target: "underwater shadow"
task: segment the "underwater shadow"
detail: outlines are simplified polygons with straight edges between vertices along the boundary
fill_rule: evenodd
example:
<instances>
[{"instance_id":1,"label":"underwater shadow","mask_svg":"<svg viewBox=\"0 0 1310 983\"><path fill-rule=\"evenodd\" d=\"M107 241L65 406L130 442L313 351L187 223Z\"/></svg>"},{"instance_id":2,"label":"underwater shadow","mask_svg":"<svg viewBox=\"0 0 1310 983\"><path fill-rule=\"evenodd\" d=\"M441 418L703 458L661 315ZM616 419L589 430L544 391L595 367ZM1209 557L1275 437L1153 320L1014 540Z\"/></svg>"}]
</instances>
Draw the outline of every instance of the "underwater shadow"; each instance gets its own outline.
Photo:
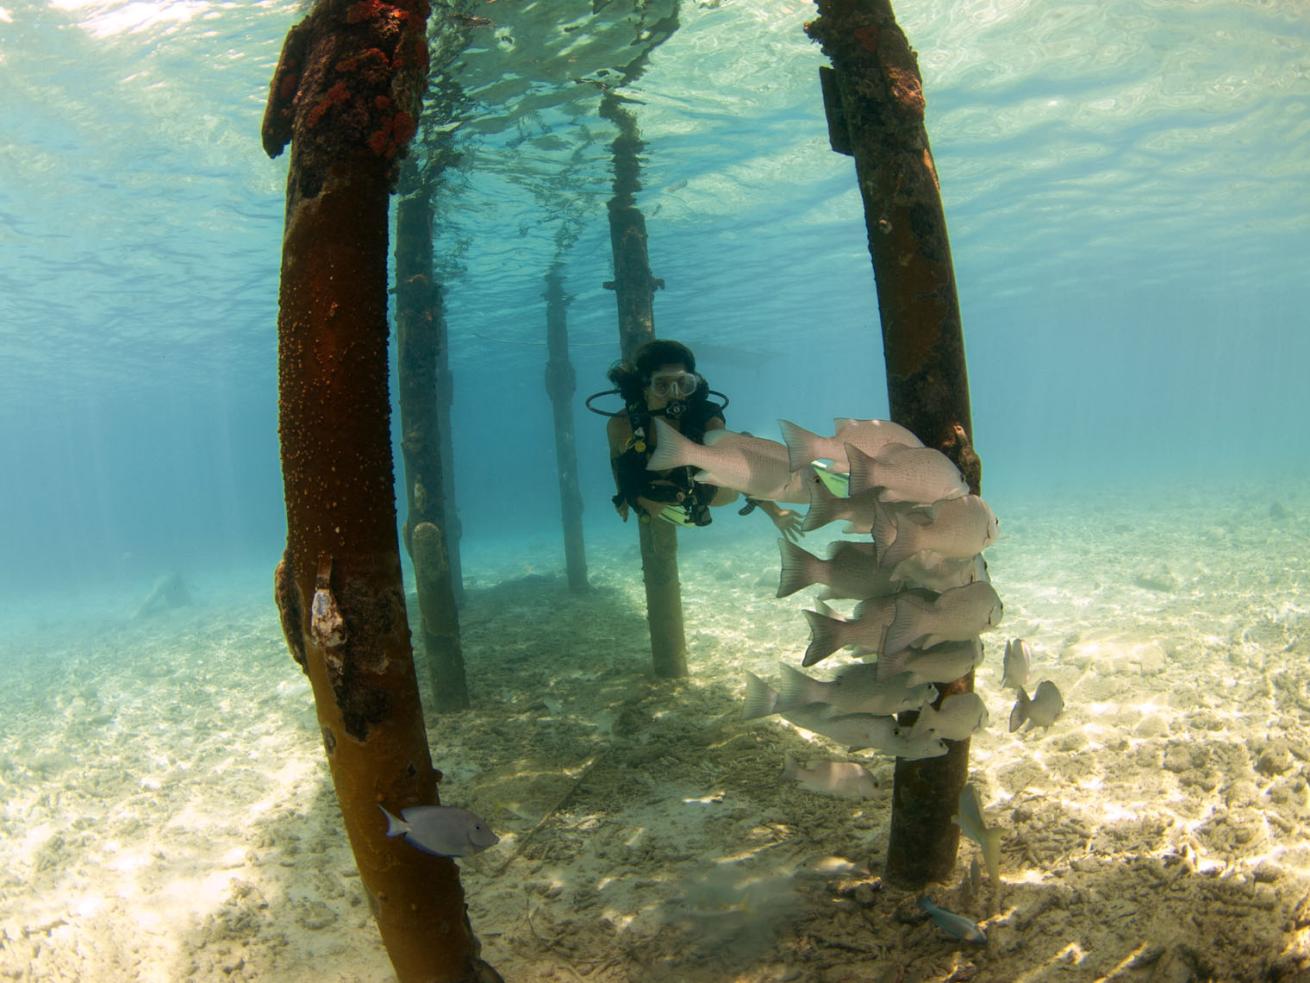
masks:
<instances>
[{"instance_id":1,"label":"underwater shadow","mask_svg":"<svg viewBox=\"0 0 1310 983\"><path fill-rule=\"evenodd\" d=\"M890 761L875 766L886 786L878 799L859 803L820 797L780 781L784 754L823 755L796 732L768 721L741 720L741 678L705 671L720 642L700 636L690 647L691 676L673 681L654 678L640 590L606 586L571 594L563 577L535 575L468 592L460 623L473 709L428 719L436 766L443 770L442 801L469 807L486 817L503 839L497 847L461 862L474 922L490 962L516 980L557 979L708 981L785 979L827 915L834 895L869 879L863 862L884 838L890 802Z\"/></svg>"}]
</instances>

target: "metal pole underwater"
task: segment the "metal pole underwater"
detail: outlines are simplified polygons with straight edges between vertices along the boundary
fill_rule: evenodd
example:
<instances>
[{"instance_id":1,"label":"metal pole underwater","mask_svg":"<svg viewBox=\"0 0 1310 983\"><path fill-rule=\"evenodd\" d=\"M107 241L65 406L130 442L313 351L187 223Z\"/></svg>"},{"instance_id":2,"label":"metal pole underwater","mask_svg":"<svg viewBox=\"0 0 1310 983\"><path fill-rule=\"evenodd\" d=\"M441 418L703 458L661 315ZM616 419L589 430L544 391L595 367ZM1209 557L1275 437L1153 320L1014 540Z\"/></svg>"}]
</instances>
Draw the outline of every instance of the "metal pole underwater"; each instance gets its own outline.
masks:
<instances>
[{"instance_id":1,"label":"metal pole underwater","mask_svg":"<svg viewBox=\"0 0 1310 983\"><path fill-rule=\"evenodd\" d=\"M448 514L441 434L442 412L436 390L439 360L445 339L442 290L435 278L433 258L433 185L440 171L421 181L417 164L408 160L402 167L396 224L396 312L399 401L407 508L403 534L414 568L423 642L435 709L442 711L467 709L470 703L462 651L455 585L446 520Z\"/></svg>"},{"instance_id":2,"label":"metal pole underwater","mask_svg":"<svg viewBox=\"0 0 1310 983\"><path fill-rule=\"evenodd\" d=\"M606 93L601 102L600 114L615 123L620 131L612 146L615 172L613 196L608 205L615 278L605 285L616 291L621 357L631 359L640 345L654 337L653 300L654 290L663 284L651 276L644 216L636 206L635 196L640 187L639 153L643 147L633 115L624 108L614 93ZM687 676L685 635L677 557L676 527L659 519L638 522L654 673L669 678Z\"/></svg>"},{"instance_id":3,"label":"metal pole underwater","mask_svg":"<svg viewBox=\"0 0 1310 983\"><path fill-rule=\"evenodd\" d=\"M428 61L425 0L398 0L366 9L352 0L316 0L308 16L289 30L273 77L262 128L263 147L274 158L291 143L279 299L278 332L279 434L288 532L286 547L275 575L275 595L288 648L311 681L320 731L342 816L366 898L400 982L490 983L501 978L483 959L467 913L458 867L452 859L429 855L389 836L379 803L395 811L438 801L409 636L396 525L389 425L387 285L388 212L396 165L415 131Z\"/></svg>"},{"instance_id":4,"label":"metal pole underwater","mask_svg":"<svg viewBox=\"0 0 1310 983\"><path fill-rule=\"evenodd\" d=\"M979 494L982 467L971 446L972 425L960 313L939 186L924 122L924 94L916 57L895 19L889 0L816 0L820 17L805 26L810 37L820 43L833 68L820 70L832 149L853 156L864 207L869 247L875 273L892 419L913 431L927 445L942 450L959 466L973 494ZM891 828L885 874L889 882L915 888L951 876L957 852L959 828L951 822L968 772L969 741L949 742L946 756L918 761L896 760ZM973 672L941 689L941 697L973 689Z\"/></svg>"},{"instance_id":5,"label":"metal pole underwater","mask_svg":"<svg viewBox=\"0 0 1310 983\"><path fill-rule=\"evenodd\" d=\"M576 374L569 358L567 322L567 299L563 286L562 273L553 268L545 277L548 358L545 375L545 388L552 401L555 443L567 574L570 589L576 592L587 590L589 585L582 522L583 502L579 483L572 400L576 387Z\"/></svg>"}]
</instances>

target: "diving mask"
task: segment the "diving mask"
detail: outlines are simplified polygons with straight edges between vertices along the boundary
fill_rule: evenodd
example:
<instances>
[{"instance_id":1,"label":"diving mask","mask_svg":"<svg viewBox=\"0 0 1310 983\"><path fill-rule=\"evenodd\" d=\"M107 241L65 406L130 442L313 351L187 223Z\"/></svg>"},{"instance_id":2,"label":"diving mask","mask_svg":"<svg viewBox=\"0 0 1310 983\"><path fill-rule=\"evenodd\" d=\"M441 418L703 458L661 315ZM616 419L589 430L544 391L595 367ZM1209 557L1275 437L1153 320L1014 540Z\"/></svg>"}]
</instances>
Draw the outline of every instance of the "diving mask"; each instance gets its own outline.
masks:
<instances>
[{"instance_id":1,"label":"diving mask","mask_svg":"<svg viewBox=\"0 0 1310 983\"><path fill-rule=\"evenodd\" d=\"M686 371L654 373L650 380L650 387L655 396L662 399L686 399L693 395L702 383L700 377L694 373Z\"/></svg>"}]
</instances>

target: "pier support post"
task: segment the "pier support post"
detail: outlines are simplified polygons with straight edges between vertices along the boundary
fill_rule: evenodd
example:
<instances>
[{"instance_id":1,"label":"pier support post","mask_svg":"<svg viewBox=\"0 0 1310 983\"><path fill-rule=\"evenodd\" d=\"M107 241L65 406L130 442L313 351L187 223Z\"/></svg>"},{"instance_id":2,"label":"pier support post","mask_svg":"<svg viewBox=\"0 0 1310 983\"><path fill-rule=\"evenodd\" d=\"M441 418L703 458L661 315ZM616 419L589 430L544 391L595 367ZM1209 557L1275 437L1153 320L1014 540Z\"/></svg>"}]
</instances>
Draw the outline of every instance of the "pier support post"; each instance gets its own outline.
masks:
<instances>
[{"instance_id":1,"label":"pier support post","mask_svg":"<svg viewBox=\"0 0 1310 983\"><path fill-rule=\"evenodd\" d=\"M454 577L447 534L445 464L442 457L441 422L436 386L445 333L441 287L435 280L433 257L433 174L426 183L419 180L417 165L407 162L402 171L402 192L398 199L396 245L396 310L399 401L407 508L403 534L414 566L423 641L435 708L440 711L465 710L470 704L462 653Z\"/></svg>"},{"instance_id":2,"label":"pier support post","mask_svg":"<svg viewBox=\"0 0 1310 983\"><path fill-rule=\"evenodd\" d=\"M832 148L854 157L876 281L892 419L913 431L926 445L940 449L956 462L974 494L980 492L981 466L971 447L972 427L960 313L937 175L924 123L924 93L916 57L895 19L889 0L816 0L820 16L805 27L833 64L822 77ZM912 887L951 876L957 854L959 830L951 821L968 771L969 740L948 743L948 755L920 761L896 760L891 831L885 874L890 882ZM973 689L973 672L942 689L942 697Z\"/></svg>"},{"instance_id":3,"label":"pier support post","mask_svg":"<svg viewBox=\"0 0 1310 983\"><path fill-rule=\"evenodd\" d=\"M266 153L276 157L291 142L278 315L279 432L288 533L285 552L275 574L275 596L287 645L311 681L322 740L363 889L400 982L485 983L500 977L480 959L455 861L425 854L387 835L379 803L393 810L437 802L437 777L430 758L409 637L396 528L389 426L387 287L388 207L397 164L414 132L427 66L426 3L420 0L360 4L347 0L316 0L307 18L290 29L272 80L261 136Z\"/></svg>"},{"instance_id":4,"label":"pier support post","mask_svg":"<svg viewBox=\"0 0 1310 983\"><path fill-rule=\"evenodd\" d=\"M567 323L567 298L564 291L562 275L557 268L546 275L547 356L545 386L552 402L556 456L560 494L567 576L570 589L576 592L588 590L588 580L582 521L583 503L579 483L572 400L576 387L576 374L569 358Z\"/></svg>"},{"instance_id":5,"label":"pier support post","mask_svg":"<svg viewBox=\"0 0 1310 983\"><path fill-rule=\"evenodd\" d=\"M617 301L621 356L630 360L640 345L654 337L653 294L660 283L651 276L644 216L635 204L635 196L640 187L640 152L643 146L634 118L613 93L606 93L601 102L601 115L615 123L620 131L612 146L615 173L613 194L608 207L615 275L612 285ZM687 675L685 635L678 568L676 528L669 522L654 519L639 523L642 561L654 671L657 676L672 678Z\"/></svg>"}]
</instances>

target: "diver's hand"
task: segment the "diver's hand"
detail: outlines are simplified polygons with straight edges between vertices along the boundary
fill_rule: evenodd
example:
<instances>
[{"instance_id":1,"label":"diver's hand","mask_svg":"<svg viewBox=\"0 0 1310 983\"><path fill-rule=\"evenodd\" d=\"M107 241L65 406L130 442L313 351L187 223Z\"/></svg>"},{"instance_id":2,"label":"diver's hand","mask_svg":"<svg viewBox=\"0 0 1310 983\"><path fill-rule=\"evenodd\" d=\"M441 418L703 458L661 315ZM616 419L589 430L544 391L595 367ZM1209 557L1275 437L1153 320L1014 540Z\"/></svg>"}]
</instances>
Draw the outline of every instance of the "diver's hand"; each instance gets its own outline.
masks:
<instances>
[{"instance_id":1,"label":"diver's hand","mask_svg":"<svg viewBox=\"0 0 1310 983\"><path fill-rule=\"evenodd\" d=\"M771 520L782 535L789 541L793 543L798 543L804 534L803 527L803 518L797 511L779 508L775 506L773 509L767 510Z\"/></svg>"},{"instance_id":2,"label":"diver's hand","mask_svg":"<svg viewBox=\"0 0 1310 983\"><path fill-rule=\"evenodd\" d=\"M622 521L626 522L628 519L630 508L628 503L625 499L615 505L616 510Z\"/></svg>"},{"instance_id":3,"label":"diver's hand","mask_svg":"<svg viewBox=\"0 0 1310 983\"><path fill-rule=\"evenodd\" d=\"M639 496L637 500L637 504L646 515L653 517L659 516L662 511L669 505L674 503L657 501ZM679 500L683 497L680 495Z\"/></svg>"}]
</instances>

